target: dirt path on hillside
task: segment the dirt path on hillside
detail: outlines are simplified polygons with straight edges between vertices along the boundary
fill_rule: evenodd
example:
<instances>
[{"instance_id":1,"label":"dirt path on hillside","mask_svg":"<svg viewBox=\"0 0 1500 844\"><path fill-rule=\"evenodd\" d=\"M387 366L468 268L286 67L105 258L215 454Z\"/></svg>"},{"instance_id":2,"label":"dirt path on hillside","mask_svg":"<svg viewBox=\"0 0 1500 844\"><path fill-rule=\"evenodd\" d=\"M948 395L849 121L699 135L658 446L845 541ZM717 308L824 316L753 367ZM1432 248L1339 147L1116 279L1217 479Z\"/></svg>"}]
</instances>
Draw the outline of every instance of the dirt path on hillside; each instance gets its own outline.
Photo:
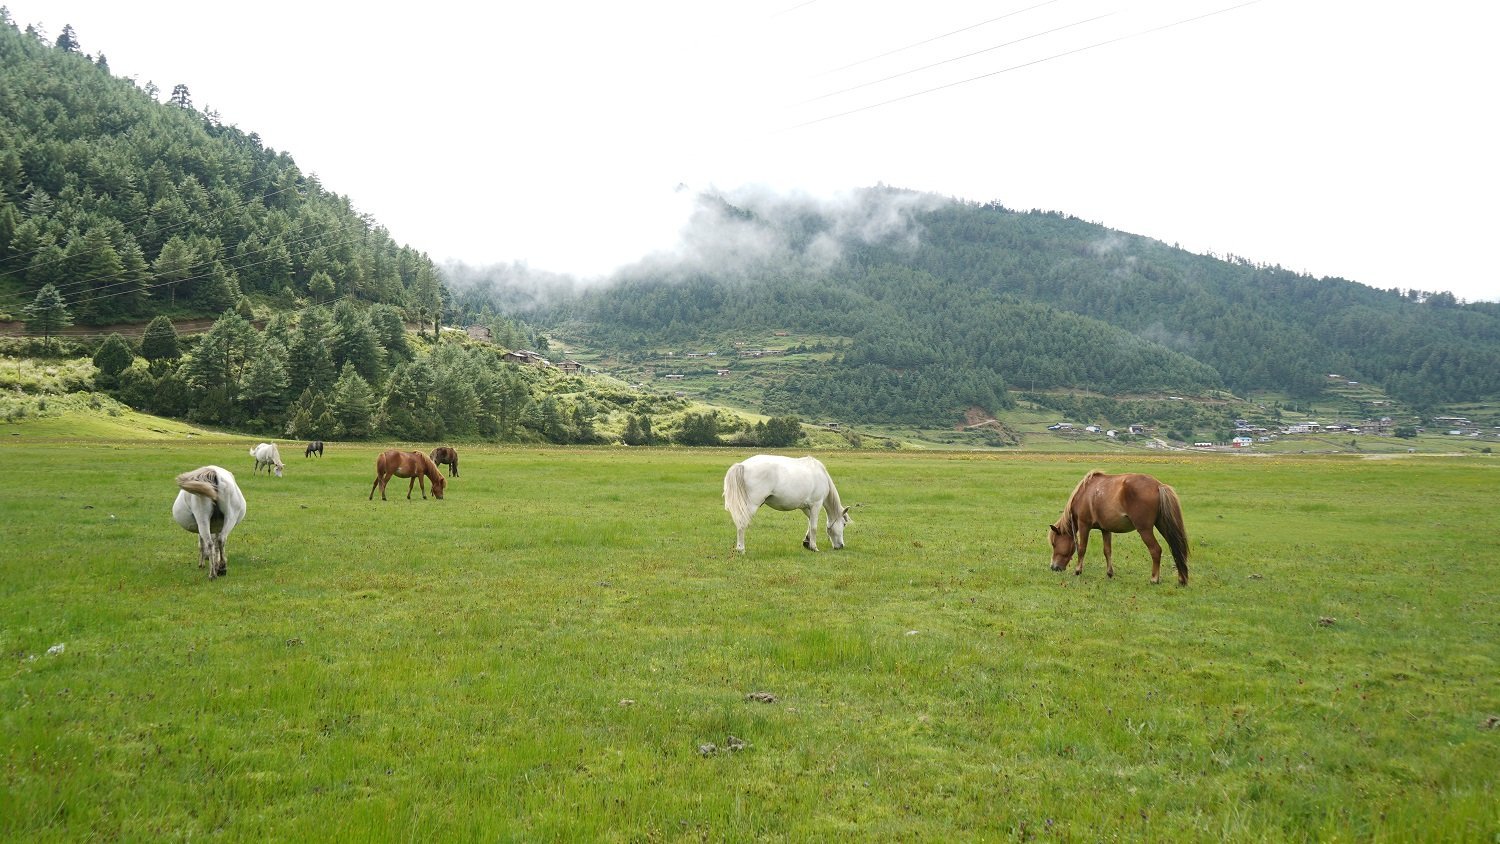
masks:
<instances>
[{"instance_id":1,"label":"dirt path on hillside","mask_svg":"<svg viewBox=\"0 0 1500 844\"><path fill-rule=\"evenodd\" d=\"M100 339L117 332L123 337L131 339L141 339L150 321L133 323L119 323L108 325L76 325L53 332L53 336L81 339ZM173 326L179 335L203 333L211 329L216 320L209 318L196 318L192 319L173 320ZM39 333L28 332L24 322L0 322L0 336L9 337L41 337Z\"/></svg>"}]
</instances>

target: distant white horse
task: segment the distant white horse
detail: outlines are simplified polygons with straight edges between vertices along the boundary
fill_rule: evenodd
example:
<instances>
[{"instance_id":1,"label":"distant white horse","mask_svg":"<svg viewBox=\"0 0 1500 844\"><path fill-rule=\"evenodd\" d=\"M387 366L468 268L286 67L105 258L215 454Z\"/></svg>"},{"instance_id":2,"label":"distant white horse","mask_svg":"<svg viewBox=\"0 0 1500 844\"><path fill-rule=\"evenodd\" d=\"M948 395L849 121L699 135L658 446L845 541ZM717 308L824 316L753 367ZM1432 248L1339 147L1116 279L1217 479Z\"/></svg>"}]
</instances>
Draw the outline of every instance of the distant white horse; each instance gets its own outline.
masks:
<instances>
[{"instance_id":1,"label":"distant white horse","mask_svg":"<svg viewBox=\"0 0 1500 844\"><path fill-rule=\"evenodd\" d=\"M804 547L817 552L816 533L819 506L827 513L827 532L834 549L844 548L843 530L851 521L848 508L842 505L838 492L825 466L814 457L791 458L773 455L755 455L730 467L725 476L723 491L725 509L730 513L736 527L736 550L743 554L745 531L757 509L764 504L781 511L801 510L808 518L808 527L803 543Z\"/></svg>"},{"instance_id":2,"label":"distant white horse","mask_svg":"<svg viewBox=\"0 0 1500 844\"><path fill-rule=\"evenodd\" d=\"M259 471L263 466L269 471L274 471L275 476L282 477L284 466L279 454L279 450L276 444L263 442L251 448L248 452L255 458L255 471Z\"/></svg>"},{"instance_id":3,"label":"distant white horse","mask_svg":"<svg viewBox=\"0 0 1500 844\"><path fill-rule=\"evenodd\" d=\"M210 579L227 573L227 557L225 553L225 542L233 529L246 515L246 502L231 472L221 467L210 465L177 476L176 482L180 489L172 509L174 520L186 530L199 533L200 567L207 566Z\"/></svg>"}]
</instances>

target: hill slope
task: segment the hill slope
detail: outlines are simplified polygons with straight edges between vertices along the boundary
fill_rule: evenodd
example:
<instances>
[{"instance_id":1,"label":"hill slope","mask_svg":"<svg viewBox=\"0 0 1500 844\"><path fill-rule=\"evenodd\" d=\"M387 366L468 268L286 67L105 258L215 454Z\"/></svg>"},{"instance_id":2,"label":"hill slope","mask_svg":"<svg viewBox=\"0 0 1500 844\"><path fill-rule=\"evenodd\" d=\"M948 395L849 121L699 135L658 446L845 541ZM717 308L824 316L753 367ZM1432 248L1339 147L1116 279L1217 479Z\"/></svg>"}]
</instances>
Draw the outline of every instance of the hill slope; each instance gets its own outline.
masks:
<instances>
[{"instance_id":1,"label":"hill slope","mask_svg":"<svg viewBox=\"0 0 1500 844\"><path fill-rule=\"evenodd\" d=\"M1342 279L1314 279L1276 267L1196 255L1150 240L1053 213L1020 212L883 188L861 192L842 205L785 199L706 197L684 253L630 267L614 283L540 306L531 319L612 355L628 357L634 349L720 341L779 330L831 338L836 355L764 390L763 407L770 410L865 421L948 423L972 406L994 411L1010 406L1010 389L1079 389L1114 395L1161 392L1196 394L1219 388L1312 398L1326 388L1329 372L1375 384L1418 408L1500 395L1500 305L1459 303L1449 294L1374 289ZM477 303L462 291L455 302L460 311Z\"/></svg>"}]
</instances>

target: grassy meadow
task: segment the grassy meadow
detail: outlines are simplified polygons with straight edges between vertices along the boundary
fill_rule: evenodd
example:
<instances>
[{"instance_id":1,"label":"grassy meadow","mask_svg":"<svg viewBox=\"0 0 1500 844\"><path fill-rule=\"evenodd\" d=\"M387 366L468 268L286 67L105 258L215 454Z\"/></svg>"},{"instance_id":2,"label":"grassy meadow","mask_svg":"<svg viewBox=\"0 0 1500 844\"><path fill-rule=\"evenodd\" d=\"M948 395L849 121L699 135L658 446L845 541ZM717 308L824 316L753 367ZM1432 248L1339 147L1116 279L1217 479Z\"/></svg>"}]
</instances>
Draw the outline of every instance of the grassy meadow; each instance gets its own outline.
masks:
<instances>
[{"instance_id":1,"label":"grassy meadow","mask_svg":"<svg viewBox=\"0 0 1500 844\"><path fill-rule=\"evenodd\" d=\"M1495 842L1500 834L1500 535L1500 463L1486 456L1373 458L830 452L823 457L855 515L844 552L802 550L802 515L761 510L740 557L719 495L724 468L749 452L728 450L461 448L461 470L444 501L407 499L404 481L368 502L376 445L331 443L321 461L284 442L285 478L252 474L247 439L46 439L4 436L0 496L0 653L0 838L7 840L931 840L1354 840ZM1179 490L1194 548L1191 585L1149 585L1149 557L1134 535L1115 541L1116 578L1107 580L1097 536L1082 577L1049 572L1045 529L1087 469L1150 471ZM196 539L170 520L174 474L212 462L236 472L250 512L228 542L229 576L210 582L196 564Z\"/></svg>"}]
</instances>

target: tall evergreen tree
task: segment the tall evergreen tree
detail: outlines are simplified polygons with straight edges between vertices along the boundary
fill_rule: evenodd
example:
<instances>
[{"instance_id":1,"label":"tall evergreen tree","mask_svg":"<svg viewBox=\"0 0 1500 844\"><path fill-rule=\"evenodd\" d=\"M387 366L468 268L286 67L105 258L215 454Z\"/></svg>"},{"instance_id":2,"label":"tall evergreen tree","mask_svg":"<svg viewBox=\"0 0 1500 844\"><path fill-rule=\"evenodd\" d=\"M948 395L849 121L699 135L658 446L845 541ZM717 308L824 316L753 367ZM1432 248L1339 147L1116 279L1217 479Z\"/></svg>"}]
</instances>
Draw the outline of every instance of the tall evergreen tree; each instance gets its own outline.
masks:
<instances>
[{"instance_id":1,"label":"tall evergreen tree","mask_svg":"<svg viewBox=\"0 0 1500 844\"><path fill-rule=\"evenodd\" d=\"M334 308L329 338L334 364L341 368L351 363L368 384L377 382L382 374L382 361L385 355L367 315L351 301L346 299L340 301Z\"/></svg>"},{"instance_id":2,"label":"tall evergreen tree","mask_svg":"<svg viewBox=\"0 0 1500 844\"><path fill-rule=\"evenodd\" d=\"M329 404L329 410L335 422L335 435L343 439L365 439L373 433L374 413L374 394L370 386L351 363L345 363Z\"/></svg>"},{"instance_id":3,"label":"tall evergreen tree","mask_svg":"<svg viewBox=\"0 0 1500 844\"><path fill-rule=\"evenodd\" d=\"M159 363L178 359L182 355L178 335L169 317L162 315L152 319L144 333L141 345L141 354L151 365L154 370L158 368Z\"/></svg>"},{"instance_id":4,"label":"tall evergreen tree","mask_svg":"<svg viewBox=\"0 0 1500 844\"><path fill-rule=\"evenodd\" d=\"M55 43L56 48L68 53L79 53L81 46L77 39L75 29L69 24L65 24Z\"/></svg>"},{"instance_id":5,"label":"tall evergreen tree","mask_svg":"<svg viewBox=\"0 0 1500 844\"><path fill-rule=\"evenodd\" d=\"M321 393L330 389L336 379L337 371L329 345L329 324L323 308L310 308L302 313L292 344L289 348L288 369L293 393L310 387Z\"/></svg>"},{"instance_id":6,"label":"tall evergreen tree","mask_svg":"<svg viewBox=\"0 0 1500 844\"><path fill-rule=\"evenodd\" d=\"M290 382L285 363L287 352L276 340L263 338L260 351L250 363L246 369L241 397L252 417L275 413L284 402Z\"/></svg>"},{"instance_id":7,"label":"tall evergreen tree","mask_svg":"<svg viewBox=\"0 0 1500 844\"><path fill-rule=\"evenodd\" d=\"M72 324L71 314L57 288L48 283L39 291L31 304L22 309L28 331L42 333L44 338L44 348L51 350L51 335Z\"/></svg>"}]
</instances>

